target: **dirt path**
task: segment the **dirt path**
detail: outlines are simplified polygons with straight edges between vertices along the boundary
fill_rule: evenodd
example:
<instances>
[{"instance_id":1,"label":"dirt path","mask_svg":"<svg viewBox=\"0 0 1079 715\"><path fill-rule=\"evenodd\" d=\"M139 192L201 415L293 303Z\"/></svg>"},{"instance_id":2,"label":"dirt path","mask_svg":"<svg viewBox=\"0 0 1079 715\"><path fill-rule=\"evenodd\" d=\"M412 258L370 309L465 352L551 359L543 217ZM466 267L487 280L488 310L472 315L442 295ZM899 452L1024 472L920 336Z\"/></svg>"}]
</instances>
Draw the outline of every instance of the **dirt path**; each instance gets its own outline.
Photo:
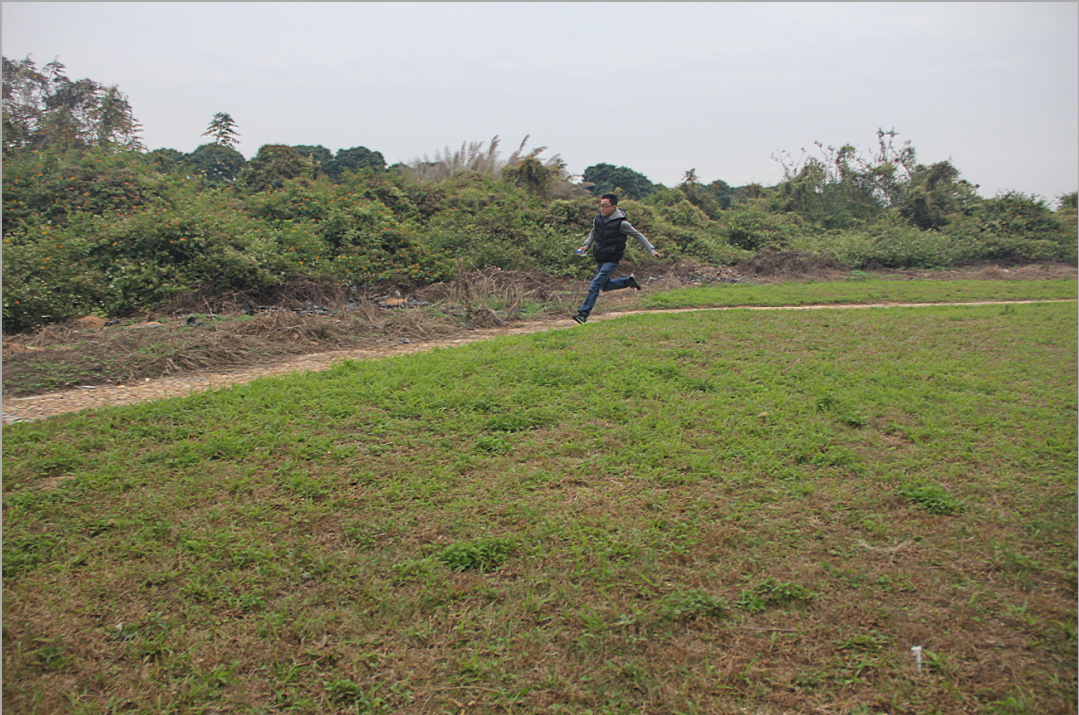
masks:
<instances>
[{"instance_id":1,"label":"dirt path","mask_svg":"<svg viewBox=\"0 0 1079 715\"><path fill-rule=\"evenodd\" d=\"M323 352L285 360L272 365L213 372L187 373L125 385L86 387L41 395L2 400L3 424L38 420L62 414L103 407L124 405L179 396L246 383L259 378L289 373L326 370L341 361L376 359L475 342L501 336L523 334L577 327L570 318L561 320L528 322L509 328L477 329L464 337L393 345L375 348ZM807 310L924 307L939 305L986 305L1058 302L1063 301L986 301L982 302L921 304L895 303L844 305L839 304L785 307L753 307L691 308L656 311L636 310L595 315L594 322L647 313L673 313L739 309L762 310Z\"/></svg>"}]
</instances>

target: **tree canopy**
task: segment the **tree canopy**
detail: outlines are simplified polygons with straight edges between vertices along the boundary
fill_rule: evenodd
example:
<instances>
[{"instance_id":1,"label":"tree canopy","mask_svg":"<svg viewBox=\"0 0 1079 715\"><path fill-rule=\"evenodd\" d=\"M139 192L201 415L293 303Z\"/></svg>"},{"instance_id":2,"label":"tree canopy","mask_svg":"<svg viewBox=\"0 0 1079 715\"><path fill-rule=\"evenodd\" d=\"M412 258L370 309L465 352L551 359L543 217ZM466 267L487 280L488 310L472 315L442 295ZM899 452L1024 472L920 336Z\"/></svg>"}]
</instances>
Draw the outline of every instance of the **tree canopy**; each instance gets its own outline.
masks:
<instances>
[{"instance_id":1,"label":"tree canopy","mask_svg":"<svg viewBox=\"0 0 1079 715\"><path fill-rule=\"evenodd\" d=\"M602 163L588 167L582 176L584 181L593 184L591 190L593 195L597 196L607 193L616 193L621 190L622 195L628 198L637 200L642 199L651 194L655 189L654 185L646 176L627 167Z\"/></svg>"},{"instance_id":2,"label":"tree canopy","mask_svg":"<svg viewBox=\"0 0 1079 715\"><path fill-rule=\"evenodd\" d=\"M212 136L215 145L233 148L238 142L238 138L239 134L236 130L236 124L229 113L220 112L215 114L206 131L201 136Z\"/></svg>"},{"instance_id":3,"label":"tree canopy","mask_svg":"<svg viewBox=\"0 0 1079 715\"><path fill-rule=\"evenodd\" d=\"M4 56L3 60L3 151L55 149L63 150L96 147L143 148L139 136L142 127L135 119L127 97L114 86L106 86L88 79L72 80L67 77L65 67L56 60L39 69L30 58L13 61Z\"/></svg>"},{"instance_id":4,"label":"tree canopy","mask_svg":"<svg viewBox=\"0 0 1079 715\"><path fill-rule=\"evenodd\" d=\"M333 152L324 146L320 145L296 145L291 147L298 152L301 156L310 158L319 169L325 174L328 166L333 160Z\"/></svg>"},{"instance_id":5,"label":"tree canopy","mask_svg":"<svg viewBox=\"0 0 1079 715\"><path fill-rule=\"evenodd\" d=\"M197 171L203 175L213 184L226 184L235 181L247 162L241 153L232 147L215 143L201 145L193 152L184 157ZM158 152L170 152L174 150L154 150ZM171 159L176 155L168 154ZM165 157L165 153L157 156Z\"/></svg>"},{"instance_id":6,"label":"tree canopy","mask_svg":"<svg viewBox=\"0 0 1079 715\"><path fill-rule=\"evenodd\" d=\"M241 185L248 190L257 191L282 187L287 180L302 178L314 179L317 171L310 157L305 157L292 147L284 145L263 145L255 156L245 165L238 178Z\"/></svg>"},{"instance_id":7,"label":"tree canopy","mask_svg":"<svg viewBox=\"0 0 1079 715\"><path fill-rule=\"evenodd\" d=\"M362 146L339 150L325 168L327 175L335 181L340 181L347 172L355 172L367 169L381 170L386 168L386 163L381 153Z\"/></svg>"}]
</instances>

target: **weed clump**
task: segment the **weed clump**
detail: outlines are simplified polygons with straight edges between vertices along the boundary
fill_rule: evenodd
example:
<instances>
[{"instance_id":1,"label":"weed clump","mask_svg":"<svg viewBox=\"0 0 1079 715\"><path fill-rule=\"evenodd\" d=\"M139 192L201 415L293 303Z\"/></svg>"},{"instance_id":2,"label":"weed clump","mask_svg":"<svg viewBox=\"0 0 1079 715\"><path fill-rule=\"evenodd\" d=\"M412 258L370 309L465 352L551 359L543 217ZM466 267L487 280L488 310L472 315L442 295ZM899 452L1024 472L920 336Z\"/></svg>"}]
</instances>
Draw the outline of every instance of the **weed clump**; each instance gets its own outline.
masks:
<instances>
[{"instance_id":1,"label":"weed clump","mask_svg":"<svg viewBox=\"0 0 1079 715\"><path fill-rule=\"evenodd\" d=\"M665 619L676 621L709 618L717 620L723 619L728 613L728 603L722 598L696 589L685 592L678 592L670 594L661 601L659 608L660 615Z\"/></svg>"},{"instance_id":2,"label":"weed clump","mask_svg":"<svg viewBox=\"0 0 1079 715\"><path fill-rule=\"evenodd\" d=\"M818 594L800 585L788 582L778 582L773 578L769 577L752 589L742 593L737 603L738 608L754 613L762 611L770 607L786 607L797 604L805 604L816 598Z\"/></svg>"},{"instance_id":3,"label":"weed clump","mask_svg":"<svg viewBox=\"0 0 1079 715\"><path fill-rule=\"evenodd\" d=\"M457 542L446 547L437 555L438 560L455 570L464 571L468 570L491 571L496 569L504 563L516 548L516 544L513 540L500 538L490 538L469 542Z\"/></svg>"},{"instance_id":4,"label":"weed clump","mask_svg":"<svg viewBox=\"0 0 1079 715\"><path fill-rule=\"evenodd\" d=\"M962 513L965 509L965 504L938 484L908 484L900 487L898 491L899 495L904 497L932 514L941 515L954 515Z\"/></svg>"}]
</instances>

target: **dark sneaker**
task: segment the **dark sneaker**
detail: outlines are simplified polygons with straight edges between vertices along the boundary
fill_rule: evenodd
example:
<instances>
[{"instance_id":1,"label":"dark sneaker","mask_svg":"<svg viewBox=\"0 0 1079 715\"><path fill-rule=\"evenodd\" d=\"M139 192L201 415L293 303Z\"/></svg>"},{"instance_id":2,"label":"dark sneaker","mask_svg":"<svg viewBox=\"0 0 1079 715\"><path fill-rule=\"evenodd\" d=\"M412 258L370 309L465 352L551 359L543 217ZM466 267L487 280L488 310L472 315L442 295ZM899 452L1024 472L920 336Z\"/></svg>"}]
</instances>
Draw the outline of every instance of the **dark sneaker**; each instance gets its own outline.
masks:
<instances>
[{"instance_id":1,"label":"dark sneaker","mask_svg":"<svg viewBox=\"0 0 1079 715\"><path fill-rule=\"evenodd\" d=\"M641 290L641 286L632 274L627 278L627 282L629 286L639 291Z\"/></svg>"},{"instance_id":2,"label":"dark sneaker","mask_svg":"<svg viewBox=\"0 0 1079 715\"><path fill-rule=\"evenodd\" d=\"M575 321L579 324L583 324L587 321L587 317L580 314L576 314L572 316L574 321Z\"/></svg>"}]
</instances>

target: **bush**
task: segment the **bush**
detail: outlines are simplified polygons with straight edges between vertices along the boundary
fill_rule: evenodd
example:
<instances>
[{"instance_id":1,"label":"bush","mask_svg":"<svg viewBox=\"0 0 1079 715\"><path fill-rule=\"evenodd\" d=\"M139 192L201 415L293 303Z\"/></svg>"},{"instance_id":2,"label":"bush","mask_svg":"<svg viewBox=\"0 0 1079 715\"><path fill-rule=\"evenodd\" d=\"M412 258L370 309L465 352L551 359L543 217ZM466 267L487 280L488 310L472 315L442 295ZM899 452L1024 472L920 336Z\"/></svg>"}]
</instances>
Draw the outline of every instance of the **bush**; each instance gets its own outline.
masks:
<instances>
[{"instance_id":1,"label":"bush","mask_svg":"<svg viewBox=\"0 0 1079 715\"><path fill-rule=\"evenodd\" d=\"M988 233L1020 237L1034 241L1062 242L1066 238L1063 227L1043 200L1035 196L1029 196L1016 192L1005 192L992 199L982 201L973 209L972 216L982 230Z\"/></svg>"},{"instance_id":2,"label":"bush","mask_svg":"<svg viewBox=\"0 0 1079 715\"><path fill-rule=\"evenodd\" d=\"M366 284L390 282L400 287L408 287L443 280L452 275L452 260L442 247L422 242L417 226L410 218L416 211L406 196L391 181L384 185L374 176L374 187L361 176L352 173L340 186L324 181L285 181L280 189L262 192L245 199L246 206L254 216L267 222L276 232L281 250L291 252L298 264L290 267L300 275L316 269L347 284ZM397 215L381 202L369 197L380 190L390 196L405 211L405 218Z\"/></svg>"},{"instance_id":3,"label":"bush","mask_svg":"<svg viewBox=\"0 0 1079 715\"><path fill-rule=\"evenodd\" d=\"M976 258L977 251L970 241L959 240L940 231L922 230L904 223L885 220L867 227L864 232L869 238L864 255L838 256L841 261L855 268L935 268L967 262Z\"/></svg>"},{"instance_id":4,"label":"bush","mask_svg":"<svg viewBox=\"0 0 1079 715\"><path fill-rule=\"evenodd\" d=\"M277 232L240 211L222 194L208 193L191 197L181 202L133 215L123 220L103 223L98 234L100 239L90 258L111 278L110 286L118 293L112 311L116 314L147 308L169 299L178 293L193 289L213 293L237 292L262 289L279 283L285 275L305 272L292 253L280 251Z\"/></svg>"},{"instance_id":5,"label":"bush","mask_svg":"<svg viewBox=\"0 0 1079 715\"><path fill-rule=\"evenodd\" d=\"M355 196L370 201L376 201L386 207L400 220L421 220L425 217L416 200L426 204L426 195L409 193L412 188L406 179L398 174L371 169L367 169L352 173L347 173L341 181L340 191L350 196Z\"/></svg>"},{"instance_id":6,"label":"bush","mask_svg":"<svg viewBox=\"0 0 1079 715\"><path fill-rule=\"evenodd\" d=\"M61 224L72 214L84 212L100 215L135 211L165 194L168 188L164 179L135 152L121 152L102 150L91 150L82 152L42 151L3 156L3 235L24 225Z\"/></svg>"},{"instance_id":7,"label":"bush","mask_svg":"<svg viewBox=\"0 0 1079 715\"><path fill-rule=\"evenodd\" d=\"M766 248L780 250L790 247L792 242L800 232L802 223L797 214L770 213L760 201L753 201L738 205L731 210L723 213L718 223L721 232L730 246L744 250L755 251Z\"/></svg>"},{"instance_id":8,"label":"bush","mask_svg":"<svg viewBox=\"0 0 1079 715\"><path fill-rule=\"evenodd\" d=\"M549 227L557 232L573 236L580 236L579 246L592 228L594 217L598 213L595 200L591 198L569 200L558 199L551 202L545 208L544 213L540 219L542 224Z\"/></svg>"},{"instance_id":9,"label":"bush","mask_svg":"<svg viewBox=\"0 0 1079 715\"><path fill-rule=\"evenodd\" d=\"M413 227L401 226L375 232L357 233L349 246L342 246L326 267L329 274L349 284L364 285L386 282L402 288L423 285L450 279L453 274L453 258L445 251L422 246Z\"/></svg>"},{"instance_id":10,"label":"bush","mask_svg":"<svg viewBox=\"0 0 1079 715\"><path fill-rule=\"evenodd\" d=\"M961 218L945 228L945 233L956 240L972 242L978 247L978 259L1015 262L1043 260L1076 262L1076 234L1074 228L1069 225L1065 213L1054 214L1042 199L1013 192L1008 192L981 202L973 208L970 216Z\"/></svg>"},{"instance_id":11,"label":"bush","mask_svg":"<svg viewBox=\"0 0 1079 715\"><path fill-rule=\"evenodd\" d=\"M591 225L591 216L583 201L558 200L547 206L523 189L498 182L488 177L466 174L453 177L442 186L447 187L441 210L431 218L424 228L422 242L433 250L442 251L453 260L460 260L476 270L492 266L507 270L540 270L557 275L577 275L581 264L572 251L583 242Z\"/></svg>"},{"instance_id":12,"label":"bush","mask_svg":"<svg viewBox=\"0 0 1079 715\"><path fill-rule=\"evenodd\" d=\"M4 239L4 331L17 331L90 313L108 317L153 308L181 293L197 290L213 294L263 289L281 283L285 277L319 274L324 257L320 241L302 226L288 225L278 228L245 215L227 194L212 191L179 196L175 204L160 202L141 211L122 216L78 213L60 227L45 226L16 232Z\"/></svg>"},{"instance_id":13,"label":"bush","mask_svg":"<svg viewBox=\"0 0 1079 715\"><path fill-rule=\"evenodd\" d=\"M8 233L3 240L3 332L8 333L17 332L87 314L107 314L110 294L107 276L90 268L85 260L91 244L88 239L46 224L32 229L28 227Z\"/></svg>"},{"instance_id":14,"label":"bush","mask_svg":"<svg viewBox=\"0 0 1079 715\"><path fill-rule=\"evenodd\" d=\"M712 221L694 205L682 198L669 199L671 192L660 191L647 203L624 201L619 206L625 211L631 224L643 233L658 250L662 251L668 260L677 260L687 257L718 264L731 264L746 257L743 252L728 245L720 225ZM637 241L630 239L627 243L627 255L631 261L643 258ZM596 211L593 206L589 221L589 230Z\"/></svg>"}]
</instances>

